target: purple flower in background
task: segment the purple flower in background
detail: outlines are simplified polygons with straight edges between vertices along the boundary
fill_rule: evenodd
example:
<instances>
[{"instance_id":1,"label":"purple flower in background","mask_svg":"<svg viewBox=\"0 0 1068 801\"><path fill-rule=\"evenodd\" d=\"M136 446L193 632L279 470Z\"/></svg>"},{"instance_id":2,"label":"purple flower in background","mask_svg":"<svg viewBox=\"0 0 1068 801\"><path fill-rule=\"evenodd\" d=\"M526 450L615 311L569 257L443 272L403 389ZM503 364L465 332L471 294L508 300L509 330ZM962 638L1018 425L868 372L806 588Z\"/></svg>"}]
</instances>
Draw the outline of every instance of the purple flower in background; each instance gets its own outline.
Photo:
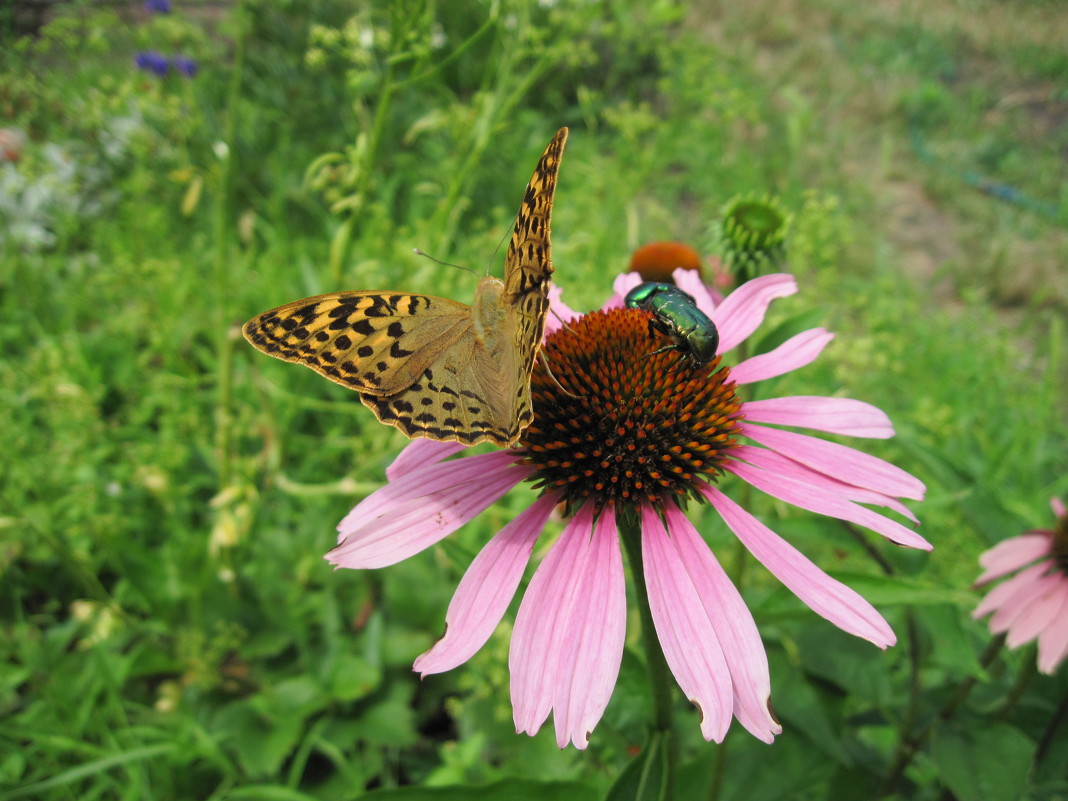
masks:
<instances>
[{"instance_id":1,"label":"purple flower in background","mask_svg":"<svg viewBox=\"0 0 1068 801\"><path fill-rule=\"evenodd\" d=\"M182 56L176 56L172 59L172 63L176 71L185 76L191 78L196 74L197 68L197 63L192 59Z\"/></svg>"},{"instance_id":2,"label":"purple flower in background","mask_svg":"<svg viewBox=\"0 0 1068 801\"><path fill-rule=\"evenodd\" d=\"M162 77L166 75L169 69L169 63L168 59L157 51L148 51L139 53L135 56L135 62L138 68L155 74Z\"/></svg>"},{"instance_id":3,"label":"purple flower in background","mask_svg":"<svg viewBox=\"0 0 1068 801\"><path fill-rule=\"evenodd\" d=\"M171 10L171 6L169 0L145 0L143 6L146 12L150 14L158 13L161 14L168 14Z\"/></svg>"}]
</instances>

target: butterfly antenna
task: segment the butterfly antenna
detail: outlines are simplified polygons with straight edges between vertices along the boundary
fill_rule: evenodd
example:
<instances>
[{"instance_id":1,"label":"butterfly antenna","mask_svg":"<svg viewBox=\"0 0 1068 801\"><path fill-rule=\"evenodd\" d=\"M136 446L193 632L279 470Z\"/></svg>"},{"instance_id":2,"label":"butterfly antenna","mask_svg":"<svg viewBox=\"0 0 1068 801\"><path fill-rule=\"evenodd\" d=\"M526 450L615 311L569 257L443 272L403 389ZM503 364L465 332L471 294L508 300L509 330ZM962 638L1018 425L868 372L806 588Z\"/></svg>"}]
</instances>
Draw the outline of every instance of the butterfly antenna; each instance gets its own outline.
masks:
<instances>
[{"instance_id":1,"label":"butterfly antenna","mask_svg":"<svg viewBox=\"0 0 1068 801\"><path fill-rule=\"evenodd\" d=\"M581 397L569 391L563 387L552 372L547 359L544 355L544 350L543 348L539 350L542 357L539 361L543 366L547 374L556 386L563 392L570 397L578 399Z\"/></svg>"},{"instance_id":2,"label":"butterfly antenna","mask_svg":"<svg viewBox=\"0 0 1068 801\"><path fill-rule=\"evenodd\" d=\"M486 271L487 269L487 276L492 270L493 265L496 260L503 245L512 235L512 229L508 229L501 238L488 261ZM515 220L513 220L513 229L515 224Z\"/></svg>"},{"instance_id":3,"label":"butterfly antenna","mask_svg":"<svg viewBox=\"0 0 1068 801\"><path fill-rule=\"evenodd\" d=\"M438 264L444 266L454 267L471 273L474 275L478 276L477 272L468 267L443 261L417 248L413 248L413 252L417 255L425 257Z\"/></svg>"},{"instance_id":4,"label":"butterfly antenna","mask_svg":"<svg viewBox=\"0 0 1068 801\"><path fill-rule=\"evenodd\" d=\"M560 315L550 306L550 310L555 318L560 322L563 328L572 333L576 333L574 331Z\"/></svg>"}]
</instances>

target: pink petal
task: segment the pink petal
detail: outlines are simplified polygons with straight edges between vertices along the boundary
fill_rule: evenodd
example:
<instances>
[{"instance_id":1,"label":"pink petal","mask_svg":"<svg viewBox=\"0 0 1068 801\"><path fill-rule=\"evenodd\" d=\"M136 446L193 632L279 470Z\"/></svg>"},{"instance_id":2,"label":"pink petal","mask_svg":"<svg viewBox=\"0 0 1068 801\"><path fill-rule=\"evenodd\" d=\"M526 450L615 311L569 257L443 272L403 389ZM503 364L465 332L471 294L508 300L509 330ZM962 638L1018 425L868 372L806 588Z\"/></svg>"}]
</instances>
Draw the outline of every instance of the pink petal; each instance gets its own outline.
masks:
<instances>
[{"instance_id":1,"label":"pink petal","mask_svg":"<svg viewBox=\"0 0 1068 801\"><path fill-rule=\"evenodd\" d=\"M817 613L845 631L868 640L881 648L894 644L897 640L891 628L877 611L859 594L824 573L801 553L714 487L705 484L701 490L750 552L774 575L803 602Z\"/></svg>"},{"instance_id":2,"label":"pink petal","mask_svg":"<svg viewBox=\"0 0 1068 801\"><path fill-rule=\"evenodd\" d=\"M462 443L454 442L441 442L422 438L412 440L400 453L386 470L386 476L388 480L395 481L414 470L440 461L468 447Z\"/></svg>"},{"instance_id":3,"label":"pink petal","mask_svg":"<svg viewBox=\"0 0 1068 801\"><path fill-rule=\"evenodd\" d=\"M579 599L564 638L570 653L560 661L554 705L555 727L558 747L564 748L570 739L580 750L588 745L591 732L602 716L614 689L621 662L625 638L626 614L625 581L613 506L607 506L602 510L594 527L593 538L589 545L587 565L582 576Z\"/></svg>"},{"instance_id":4,"label":"pink petal","mask_svg":"<svg viewBox=\"0 0 1068 801\"><path fill-rule=\"evenodd\" d=\"M645 503L642 510L642 557L653 622L667 663L685 695L699 709L701 731L706 740L722 741L729 727L733 706L733 691L730 671L711 620L700 595L675 544L669 536L655 510ZM716 610L716 614L726 616L726 610Z\"/></svg>"},{"instance_id":5,"label":"pink petal","mask_svg":"<svg viewBox=\"0 0 1068 801\"><path fill-rule=\"evenodd\" d=\"M720 339L719 352L728 352L751 335L762 323L768 307L774 299L788 296L797 292L797 286L793 277L787 274L769 274L749 281L736 289L718 306L710 316L718 328Z\"/></svg>"},{"instance_id":6,"label":"pink petal","mask_svg":"<svg viewBox=\"0 0 1068 801\"><path fill-rule=\"evenodd\" d=\"M978 619L990 613L1003 607L1006 603L1010 603L1013 596L1022 589L1029 587L1042 575L1048 570L1052 563L1050 560L1045 560L1022 571L1016 575L995 587L983 598L971 615L973 619Z\"/></svg>"},{"instance_id":7,"label":"pink petal","mask_svg":"<svg viewBox=\"0 0 1068 801\"><path fill-rule=\"evenodd\" d=\"M679 561L690 577L719 643L731 674L734 714L746 729L764 742L770 742L783 729L770 712L770 678L766 654L755 623L747 606L705 542L680 509L669 504L667 508L667 525Z\"/></svg>"},{"instance_id":8,"label":"pink petal","mask_svg":"<svg viewBox=\"0 0 1068 801\"><path fill-rule=\"evenodd\" d=\"M619 670L625 633L626 604L622 562L612 514L607 512L593 525L593 503L586 503L578 511L540 565L530 583L518 610L509 657L514 721L518 732L536 733L550 712L555 710L557 741L562 748L569 739L579 748L585 748L589 734L607 704Z\"/></svg>"},{"instance_id":9,"label":"pink petal","mask_svg":"<svg viewBox=\"0 0 1068 801\"><path fill-rule=\"evenodd\" d=\"M546 317L544 334L546 337L562 328L564 324L582 316L562 301L562 291L560 287L554 284L549 288L549 312Z\"/></svg>"},{"instance_id":10,"label":"pink petal","mask_svg":"<svg viewBox=\"0 0 1068 801\"><path fill-rule=\"evenodd\" d=\"M359 533L362 529L373 526L377 518L392 514L406 502L462 485L471 481L480 481L484 476L499 474L516 460L516 453L509 451L497 451L446 462L429 463L412 470L405 470L402 477L385 485L360 502L338 525L339 543Z\"/></svg>"},{"instance_id":11,"label":"pink petal","mask_svg":"<svg viewBox=\"0 0 1068 801\"><path fill-rule=\"evenodd\" d=\"M511 521L485 545L465 573L450 603L446 616L446 628L443 636L431 649L416 659L413 668L423 676L449 670L466 661L484 645L502 618L521 580L535 542L559 499L558 494L550 493L541 497Z\"/></svg>"},{"instance_id":12,"label":"pink petal","mask_svg":"<svg viewBox=\"0 0 1068 801\"><path fill-rule=\"evenodd\" d=\"M922 500L925 492L924 484L909 473L888 462L847 446L798 433L744 423L742 432L745 436L813 469L852 485L864 487L889 496Z\"/></svg>"},{"instance_id":13,"label":"pink petal","mask_svg":"<svg viewBox=\"0 0 1068 801\"><path fill-rule=\"evenodd\" d=\"M917 533L894 521L844 498L837 494L783 475L777 475L741 462L724 463L724 469L734 473L755 487L777 498L806 510L855 523L876 532L899 545L927 550L931 550L933 546Z\"/></svg>"},{"instance_id":14,"label":"pink petal","mask_svg":"<svg viewBox=\"0 0 1068 801\"><path fill-rule=\"evenodd\" d=\"M557 638L569 621L581 574L580 554L592 535L594 505L586 502L571 519L534 574L518 610L509 653L510 684L514 721L518 732L536 733L552 709L559 649L556 645Z\"/></svg>"},{"instance_id":15,"label":"pink petal","mask_svg":"<svg viewBox=\"0 0 1068 801\"><path fill-rule=\"evenodd\" d=\"M815 396L793 396L747 402L743 403L743 412L747 421L800 427L853 436L872 438L888 438L894 435L893 427L887 415L876 407L861 401L850 399Z\"/></svg>"},{"instance_id":16,"label":"pink petal","mask_svg":"<svg viewBox=\"0 0 1068 801\"><path fill-rule=\"evenodd\" d=\"M500 498L530 472L530 468L515 465L459 486L452 486L437 492L408 500L349 535L324 558L340 567L363 569L383 567L403 560L434 544L479 514ZM461 458L460 463L472 460Z\"/></svg>"},{"instance_id":17,"label":"pink petal","mask_svg":"<svg viewBox=\"0 0 1068 801\"><path fill-rule=\"evenodd\" d=\"M1063 502L1060 498L1053 496L1050 500L1050 506L1056 518L1059 519L1064 518L1068 512Z\"/></svg>"},{"instance_id":18,"label":"pink petal","mask_svg":"<svg viewBox=\"0 0 1068 801\"><path fill-rule=\"evenodd\" d=\"M1050 675L1054 673L1060 663L1068 654L1068 592L1062 594L1062 606L1054 615L1051 624L1039 635L1038 646L1038 667L1041 672Z\"/></svg>"},{"instance_id":19,"label":"pink petal","mask_svg":"<svg viewBox=\"0 0 1068 801\"><path fill-rule=\"evenodd\" d=\"M615 308L622 308L625 296L632 289L645 281L638 272L629 272L617 275L613 282L613 295L600 307L605 311Z\"/></svg>"},{"instance_id":20,"label":"pink petal","mask_svg":"<svg viewBox=\"0 0 1068 801\"><path fill-rule=\"evenodd\" d=\"M1043 574L1024 584L1017 585L1011 594L1007 596L991 618L989 622L990 631L995 634L1000 634L1009 630L1014 621L1026 615L1029 609L1044 595L1052 588L1051 579L1057 580L1047 574Z\"/></svg>"},{"instance_id":21,"label":"pink petal","mask_svg":"<svg viewBox=\"0 0 1068 801\"><path fill-rule=\"evenodd\" d=\"M672 278L678 287L692 296L698 308L711 318L716 308L715 300L711 294L709 288L702 282L699 272L692 270L679 269L673 271Z\"/></svg>"},{"instance_id":22,"label":"pink petal","mask_svg":"<svg viewBox=\"0 0 1068 801\"><path fill-rule=\"evenodd\" d=\"M796 335L788 340L772 351L749 358L731 367L731 378L741 385L747 384L782 375L807 365L816 359L835 335L822 328L815 328Z\"/></svg>"},{"instance_id":23,"label":"pink petal","mask_svg":"<svg viewBox=\"0 0 1068 801\"><path fill-rule=\"evenodd\" d=\"M994 579L1015 571L1036 560L1050 555L1051 539L1049 532L1038 531L1021 535L1004 540L981 554L978 562L985 570L975 582L975 586L980 586Z\"/></svg>"},{"instance_id":24,"label":"pink petal","mask_svg":"<svg viewBox=\"0 0 1068 801\"><path fill-rule=\"evenodd\" d=\"M1010 648L1015 648L1036 638L1052 621L1063 605L1068 588L1068 584L1062 575L1044 576L1040 594L1028 603L1022 614L1015 616L1009 625L1006 643ZM995 620L991 619L991 628Z\"/></svg>"},{"instance_id":25,"label":"pink petal","mask_svg":"<svg viewBox=\"0 0 1068 801\"><path fill-rule=\"evenodd\" d=\"M849 484L812 469L803 464L771 450L742 445L736 448L731 454L737 458L772 474L783 476L823 489L843 499L860 503L869 503L889 508L901 514L917 525L919 521L910 510L897 500L881 493Z\"/></svg>"}]
</instances>

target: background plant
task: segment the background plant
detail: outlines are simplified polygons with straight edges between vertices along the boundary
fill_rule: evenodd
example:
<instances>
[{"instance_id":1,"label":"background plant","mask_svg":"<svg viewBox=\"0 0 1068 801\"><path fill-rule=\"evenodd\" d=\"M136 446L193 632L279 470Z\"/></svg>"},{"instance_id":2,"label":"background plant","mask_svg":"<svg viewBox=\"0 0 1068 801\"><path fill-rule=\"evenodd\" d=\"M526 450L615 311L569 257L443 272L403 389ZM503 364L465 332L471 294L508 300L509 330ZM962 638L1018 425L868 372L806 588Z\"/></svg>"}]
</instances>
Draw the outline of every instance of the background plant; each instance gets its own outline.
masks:
<instances>
[{"instance_id":1,"label":"background plant","mask_svg":"<svg viewBox=\"0 0 1068 801\"><path fill-rule=\"evenodd\" d=\"M379 573L330 572L322 562L336 520L376 485L402 441L344 392L309 373L259 358L234 338L236 324L271 305L336 288L399 287L469 299L474 278L411 256L412 246L483 272L506 232L534 158L560 124L573 126L554 216L554 257L567 300L578 309L598 304L638 243L674 237L711 251L710 225L732 195L773 193L793 216L786 257L803 290L779 309L780 335L802 315L842 334L823 359L776 390L859 397L888 409L901 435L877 451L926 480L929 499L917 510L936 551L929 557L880 547L864 558L852 534L768 503L753 510L886 612L901 640L888 654L850 640L815 618L754 568L742 588L770 649L775 707L786 731L771 748L736 734L716 749L682 727L683 798L840 798L1050 798L1064 792L1066 730L1055 721L1066 678L1033 676L1033 653L988 654L986 627L970 621L977 554L996 540L1048 523L1048 495L1068 495L1064 308L1065 45L1054 5L1017 2L905 10L838 3L679 7L674 4L242 2L219 10L173 2L171 15L148 15L137 5L101 14L71 3L30 37L6 28L0 54L1 125L22 128L30 138L19 162L1 164L0 231L0 407L8 424L0 467L0 798L349 798L378 788L487 785L486 796L602 797L643 742L648 702L639 650L628 648L616 694L587 754L557 750L551 736L515 737L507 701L506 632L462 669L419 683L409 665L436 637L451 590L476 550L516 509L499 506L431 553ZM136 70L137 52L184 53L199 64L193 79ZM731 546L709 516L703 529L717 549Z\"/></svg>"}]
</instances>

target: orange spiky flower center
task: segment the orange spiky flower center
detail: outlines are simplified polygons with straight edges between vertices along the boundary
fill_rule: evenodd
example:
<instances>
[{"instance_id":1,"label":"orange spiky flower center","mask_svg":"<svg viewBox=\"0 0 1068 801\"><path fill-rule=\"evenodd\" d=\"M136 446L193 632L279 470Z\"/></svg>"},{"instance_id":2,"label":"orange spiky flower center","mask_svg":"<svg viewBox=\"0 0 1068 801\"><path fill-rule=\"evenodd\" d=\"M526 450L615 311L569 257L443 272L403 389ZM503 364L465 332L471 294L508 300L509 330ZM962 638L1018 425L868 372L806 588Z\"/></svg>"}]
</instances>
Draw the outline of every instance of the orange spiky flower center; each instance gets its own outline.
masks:
<instances>
[{"instance_id":1,"label":"orange spiky flower center","mask_svg":"<svg viewBox=\"0 0 1068 801\"><path fill-rule=\"evenodd\" d=\"M527 454L522 461L536 469L532 479L539 488L561 490L569 511L591 497L600 505L620 504L634 508L645 498L658 505L696 495L697 479L715 480L730 450L736 447L742 408L729 372L718 357L698 368L671 349L655 354L672 340L650 329L648 311L617 309L604 312L596 311L566 325L547 339L531 378L534 418L520 441Z\"/></svg>"}]
</instances>

